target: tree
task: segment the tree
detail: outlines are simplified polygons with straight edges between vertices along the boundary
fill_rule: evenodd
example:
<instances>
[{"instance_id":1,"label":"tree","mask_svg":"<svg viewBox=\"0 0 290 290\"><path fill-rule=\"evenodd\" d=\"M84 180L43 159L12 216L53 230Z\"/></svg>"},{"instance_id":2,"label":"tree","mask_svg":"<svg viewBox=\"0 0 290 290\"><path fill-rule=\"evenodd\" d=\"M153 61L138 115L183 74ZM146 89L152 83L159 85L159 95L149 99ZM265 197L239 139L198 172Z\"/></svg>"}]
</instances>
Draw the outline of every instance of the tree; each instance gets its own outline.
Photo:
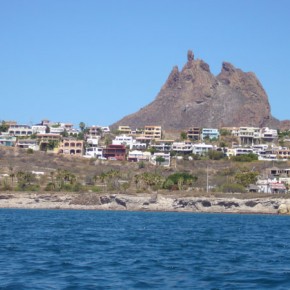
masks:
<instances>
[{"instance_id":1,"label":"tree","mask_svg":"<svg viewBox=\"0 0 290 290\"><path fill-rule=\"evenodd\" d=\"M64 129L64 131L59 134L63 137L68 137L69 135L66 129Z\"/></svg>"},{"instance_id":2,"label":"tree","mask_svg":"<svg viewBox=\"0 0 290 290\"><path fill-rule=\"evenodd\" d=\"M80 122L79 125L79 129L80 127L81 132L83 132L86 126L84 122Z\"/></svg>"},{"instance_id":3,"label":"tree","mask_svg":"<svg viewBox=\"0 0 290 290\"><path fill-rule=\"evenodd\" d=\"M18 190L24 191L27 190L34 190L38 189L38 186L32 186L32 183L36 181L35 176L33 173L29 172L22 171L18 171L16 175L18 183Z\"/></svg>"},{"instance_id":4,"label":"tree","mask_svg":"<svg viewBox=\"0 0 290 290\"><path fill-rule=\"evenodd\" d=\"M102 172L99 176L100 179L102 183L105 183L106 189L110 188L111 189L119 189L120 185L119 179L121 175L120 171L112 169L106 172Z\"/></svg>"},{"instance_id":5,"label":"tree","mask_svg":"<svg viewBox=\"0 0 290 290\"><path fill-rule=\"evenodd\" d=\"M186 132L181 132L180 135L181 140L183 140L187 139L187 135Z\"/></svg>"},{"instance_id":6,"label":"tree","mask_svg":"<svg viewBox=\"0 0 290 290\"><path fill-rule=\"evenodd\" d=\"M156 160L157 165L161 166L160 165L164 162L165 162L165 158L161 156L157 156L159 157L156 157L155 162Z\"/></svg>"},{"instance_id":7,"label":"tree","mask_svg":"<svg viewBox=\"0 0 290 290\"><path fill-rule=\"evenodd\" d=\"M3 121L2 120L0 127L0 132L7 132L9 128L9 125L5 123L7 122Z\"/></svg>"},{"instance_id":8,"label":"tree","mask_svg":"<svg viewBox=\"0 0 290 290\"><path fill-rule=\"evenodd\" d=\"M74 188L75 188L77 184L77 180L75 175L69 171L64 169L58 169L56 173L55 180L56 180L55 184L55 188L58 190L62 190L75 191ZM51 182L51 184L54 184L54 182ZM52 175L51 177L53 178Z\"/></svg>"},{"instance_id":9,"label":"tree","mask_svg":"<svg viewBox=\"0 0 290 290\"><path fill-rule=\"evenodd\" d=\"M84 140L84 136L85 137L83 130L81 133L80 131L77 135L77 140Z\"/></svg>"},{"instance_id":10,"label":"tree","mask_svg":"<svg viewBox=\"0 0 290 290\"><path fill-rule=\"evenodd\" d=\"M184 186L191 186L197 181L197 177L188 173L182 172L178 172L168 176L165 182L163 187L167 189L177 189L181 190L184 189Z\"/></svg>"},{"instance_id":11,"label":"tree","mask_svg":"<svg viewBox=\"0 0 290 290\"><path fill-rule=\"evenodd\" d=\"M250 172L240 172L235 175L235 181L239 184L245 187L249 186L251 184L255 183L259 174L260 173L252 171Z\"/></svg>"},{"instance_id":12,"label":"tree","mask_svg":"<svg viewBox=\"0 0 290 290\"><path fill-rule=\"evenodd\" d=\"M145 168L145 164L144 161L141 161L140 163L139 161L138 168L141 169Z\"/></svg>"},{"instance_id":13,"label":"tree","mask_svg":"<svg viewBox=\"0 0 290 290\"><path fill-rule=\"evenodd\" d=\"M209 158L209 159L214 160L219 160L223 158L224 158L224 153L220 151L212 150L211 150L207 153Z\"/></svg>"},{"instance_id":14,"label":"tree","mask_svg":"<svg viewBox=\"0 0 290 290\"><path fill-rule=\"evenodd\" d=\"M225 129L220 129L220 131L219 131L221 136L227 136L231 135L231 132L229 130Z\"/></svg>"},{"instance_id":15,"label":"tree","mask_svg":"<svg viewBox=\"0 0 290 290\"><path fill-rule=\"evenodd\" d=\"M53 150L54 148L58 146L59 142L60 141L54 140L49 140L47 146L47 147L49 150Z\"/></svg>"},{"instance_id":16,"label":"tree","mask_svg":"<svg viewBox=\"0 0 290 290\"><path fill-rule=\"evenodd\" d=\"M150 172L146 172L141 174L135 175L134 179L136 186L136 188L141 188L145 189L152 188L155 190L157 190L162 187L162 185L164 182L164 178L160 175L156 173Z\"/></svg>"}]
</instances>

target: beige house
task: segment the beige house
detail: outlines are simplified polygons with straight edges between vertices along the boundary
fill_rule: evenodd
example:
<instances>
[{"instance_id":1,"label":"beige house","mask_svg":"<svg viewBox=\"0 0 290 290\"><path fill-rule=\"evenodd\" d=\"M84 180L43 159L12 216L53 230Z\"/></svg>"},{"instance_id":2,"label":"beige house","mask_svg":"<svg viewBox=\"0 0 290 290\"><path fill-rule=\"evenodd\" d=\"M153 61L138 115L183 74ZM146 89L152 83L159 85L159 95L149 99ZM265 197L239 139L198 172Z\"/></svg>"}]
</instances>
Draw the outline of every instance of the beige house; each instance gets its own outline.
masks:
<instances>
[{"instance_id":1,"label":"beige house","mask_svg":"<svg viewBox=\"0 0 290 290\"><path fill-rule=\"evenodd\" d=\"M129 127L131 126L119 126L118 129L119 132L123 134L131 134L132 132L131 128Z\"/></svg>"},{"instance_id":2,"label":"beige house","mask_svg":"<svg viewBox=\"0 0 290 290\"><path fill-rule=\"evenodd\" d=\"M83 156L84 154L84 142L83 140L79 140L68 138L66 138L62 140L58 149L58 153L64 154L67 155Z\"/></svg>"},{"instance_id":3,"label":"beige house","mask_svg":"<svg viewBox=\"0 0 290 290\"><path fill-rule=\"evenodd\" d=\"M162 131L161 126L145 126L144 129L144 135L145 139L156 140L160 140L162 136Z\"/></svg>"}]
</instances>

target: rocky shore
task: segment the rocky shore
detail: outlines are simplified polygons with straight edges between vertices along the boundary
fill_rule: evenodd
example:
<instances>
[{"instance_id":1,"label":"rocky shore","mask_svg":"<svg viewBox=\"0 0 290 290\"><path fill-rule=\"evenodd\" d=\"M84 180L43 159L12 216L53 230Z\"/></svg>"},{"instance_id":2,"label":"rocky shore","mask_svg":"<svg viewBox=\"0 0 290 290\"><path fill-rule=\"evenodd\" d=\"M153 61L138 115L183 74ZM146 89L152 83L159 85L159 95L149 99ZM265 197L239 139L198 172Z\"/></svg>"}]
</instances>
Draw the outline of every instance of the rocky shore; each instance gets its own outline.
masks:
<instances>
[{"instance_id":1,"label":"rocky shore","mask_svg":"<svg viewBox=\"0 0 290 290\"><path fill-rule=\"evenodd\" d=\"M235 197L228 198L220 197L179 197L166 195L157 193L149 194L147 193L134 195L126 194L107 194L85 193L80 194L66 193L56 193L52 194L40 193L32 193L9 192L0 194L0 208L44 209L77 209L100 210L117 210L140 211L165 211L188 212L221 213L252 213L275 214L290 214L290 199L269 197L244 199Z\"/></svg>"}]
</instances>

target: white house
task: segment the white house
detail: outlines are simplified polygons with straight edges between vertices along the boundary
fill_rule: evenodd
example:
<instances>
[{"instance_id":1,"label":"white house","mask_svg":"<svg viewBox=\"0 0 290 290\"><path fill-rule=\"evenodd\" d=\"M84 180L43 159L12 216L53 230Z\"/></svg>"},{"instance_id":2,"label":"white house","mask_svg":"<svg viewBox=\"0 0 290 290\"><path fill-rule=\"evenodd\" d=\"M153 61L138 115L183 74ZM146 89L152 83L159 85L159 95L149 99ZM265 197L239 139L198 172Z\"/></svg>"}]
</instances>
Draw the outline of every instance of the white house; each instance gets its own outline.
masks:
<instances>
[{"instance_id":1,"label":"white house","mask_svg":"<svg viewBox=\"0 0 290 290\"><path fill-rule=\"evenodd\" d=\"M86 148L84 157L93 158L98 158L103 156L103 148L99 147L90 147Z\"/></svg>"},{"instance_id":2,"label":"white house","mask_svg":"<svg viewBox=\"0 0 290 290\"><path fill-rule=\"evenodd\" d=\"M213 149L213 145L202 143L198 144L194 144L192 145L193 149L193 151L192 151L194 154L203 155L207 153L208 151Z\"/></svg>"},{"instance_id":3,"label":"white house","mask_svg":"<svg viewBox=\"0 0 290 290\"><path fill-rule=\"evenodd\" d=\"M234 148L234 156L238 156L247 154L254 153L254 152L252 148L244 147L240 147L238 148Z\"/></svg>"},{"instance_id":4,"label":"white house","mask_svg":"<svg viewBox=\"0 0 290 290\"><path fill-rule=\"evenodd\" d=\"M27 125L10 125L9 129L8 130L9 135L11 135L19 137L29 136L33 134L31 127Z\"/></svg>"},{"instance_id":5,"label":"white house","mask_svg":"<svg viewBox=\"0 0 290 290\"><path fill-rule=\"evenodd\" d=\"M128 156L128 161L138 161L136 162L143 161L148 161L150 159L151 155L151 153L149 152L137 150L131 150L133 151L129 151Z\"/></svg>"},{"instance_id":6,"label":"white house","mask_svg":"<svg viewBox=\"0 0 290 290\"><path fill-rule=\"evenodd\" d=\"M261 138L262 140L267 142L271 142L275 140L277 140L278 136L278 133L276 129L270 129L267 127L265 127L261 129Z\"/></svg>"},{"instance_id":7,"label":"white house","mask_svg":"<svg viewBox=\"0 0 290 290\"><path fill-rule=\"evenodd\" d=\"M178 153L189 154L193 152L193 146L191 142L173 142L172 147L172 151L174 151Z\"/></svg>"},{"instance_id":8,"label":"white house","mask_svg":"<svg viewBox=\"0 0 290 290\"><path fill-rule=\"evenodd\" d=\"M122 135L116 136L114 140L112 142L113 145L123 145L128 146L132 151L132 149L139 150L144 150L147 148L147 144L145 143L140 142L135 140L132 136L128 136L124 134Z\"/></svg>"},{"instance_id":9,"label":"white house","mask_svg":"<svg viewBox=\"0 0 290 290\"><path fill-rule=\"evenodd\" d=\"M46 128L48 127L41 125L34 125L30 128L32 129L32 133L35 134L45 134L46 132Z\"/></svg>"},{"instance_id":10,"label":"white house","mask_svg":"<svg viewBox=\"0 0 290 290\"><path fill-rule=\"evenodd\" d=\"M283 182L279 181L275 178L273 179L261 179L256 182L257 187L259 192L270 193L286 193L286 189L287 190L285 185Z\"/></svg>"},{"instance_id":11,"label":"white house","mask_svg":"<svg viewBox=\"0 0 290 290\"><path fill-rule=\"evenodd\" d=\"M39 146L37 140L35 139L18 139L16 145L16 147L26 149L34 149L32 150L37 151L39 150Z\"/></svg>"},{"instance_id":12,"label":"white house","mask_svg":"<svg viewBox=\"0 0 290 290\"><path fill-rule=\"evenodd\" d=\"M65 128L63 127L55 127L51 126L50 129L50 133L53 134L60 134L64 132Z\"/></svg>"},{"instance_id":13,"label":"white house","mask_svg":"<svg viewBox=\"0 0 290 290\"><path fill-rule=\"evenodd\" d=\"M101 137L102 136L89 136L86 140L89 147L97 147L99 143L99 141Z\"/></svg>"}]
</instances>

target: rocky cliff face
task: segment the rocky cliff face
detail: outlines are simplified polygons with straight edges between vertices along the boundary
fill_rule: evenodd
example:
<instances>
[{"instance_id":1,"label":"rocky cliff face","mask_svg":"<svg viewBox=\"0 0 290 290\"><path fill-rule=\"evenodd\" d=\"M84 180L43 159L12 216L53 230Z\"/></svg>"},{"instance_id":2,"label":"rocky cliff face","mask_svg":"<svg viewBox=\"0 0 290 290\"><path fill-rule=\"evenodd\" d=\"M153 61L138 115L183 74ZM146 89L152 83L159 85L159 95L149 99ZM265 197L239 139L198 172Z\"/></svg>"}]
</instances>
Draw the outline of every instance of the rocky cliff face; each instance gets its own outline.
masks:
<instances>
[{"instance_id":1,"label":"rocky cliff face","mask_svg":"<svg viewBox=\"0 0 290 290\"><path fill-rule=\"evenodd\" d=\"M115 127L122 125L128 125L133 128L142 127L146 125L160 125L165 129L181 130L186 129L192 126L205 127L212 127L219 128L225 126L255 126L260 127L264 126L279 127L279 121L272 117L269 103L267 95L255 74L250 72L246 73L239 69L235 68L232 64L225 62L222 65L222 70L218 76L214 76L210 71L209 65L202 60L195 60L193 53L189 51L187 57L187 62L180 72L178 67L174 67L167 80L154 101L134 114L128 115L113 125Z\"/></svg>"}]
</instances>

